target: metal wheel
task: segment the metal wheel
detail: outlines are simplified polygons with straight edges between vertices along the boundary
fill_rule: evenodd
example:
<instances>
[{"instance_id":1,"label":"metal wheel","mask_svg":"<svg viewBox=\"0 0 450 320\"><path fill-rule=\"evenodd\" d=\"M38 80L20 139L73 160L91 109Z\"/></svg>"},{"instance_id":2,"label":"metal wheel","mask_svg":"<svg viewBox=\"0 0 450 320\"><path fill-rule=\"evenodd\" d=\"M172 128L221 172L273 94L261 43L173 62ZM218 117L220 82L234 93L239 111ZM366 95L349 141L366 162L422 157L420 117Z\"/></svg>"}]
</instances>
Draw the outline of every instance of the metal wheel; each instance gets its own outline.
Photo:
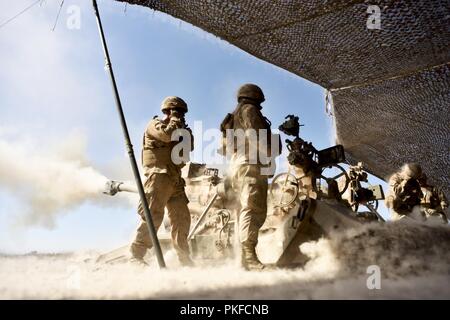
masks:
<instances>
[{"instance_id":1,"label":"metal wheel","mask_svg":"<svg viewBox=\"0 0 450 320\"><path fill-rule=\"evenodd\" d=\"M292 174L288 173L281 173L274 177L270 186L269 191L273 202L276 207L285 207L291 205L296 199L298 195L299 191L299 182L296 177Z\"/></svg>"},{"instance_id":2,"label":"metal wheel","mask_svg":"<svg viewBox=\"0 0 450 320\"><path fill-rule=\"evenodd\" d=\"M334 164L334 165L320 169L320 173L313 179L313 188L315 192L319 195L325 195L322 189L322 185L327 186L329 181L338 181L336 180L342 177L345 177L345 183L343 187L339 189L339 195L342 196L348 188L350 181L350 179L345 169L341 165ZM332 174L324 172L331 169L338 170L338 174ZM327 175L331 175L330 177Z\"/></svg>"}]
</instances>

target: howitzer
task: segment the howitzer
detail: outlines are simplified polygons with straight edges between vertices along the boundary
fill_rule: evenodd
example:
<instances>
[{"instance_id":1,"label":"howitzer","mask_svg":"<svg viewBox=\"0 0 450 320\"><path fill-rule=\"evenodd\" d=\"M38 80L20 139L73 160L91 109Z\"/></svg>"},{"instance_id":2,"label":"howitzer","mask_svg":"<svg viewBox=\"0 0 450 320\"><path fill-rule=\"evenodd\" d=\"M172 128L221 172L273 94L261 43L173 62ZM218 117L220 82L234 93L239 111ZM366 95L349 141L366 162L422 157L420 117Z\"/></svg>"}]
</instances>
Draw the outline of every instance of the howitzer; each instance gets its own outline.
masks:
<instances>
[{"instance_id":1,"label":"howitzer","mask_svg":"<svg viewBox=\"0 0 450 320\"><path fill-rule=\"evenodd\" d=\"M138 193L138 188L134 185L123 182L111 180L106 182L103 192L103 194L106 194L112 196L116 195L119 192L125 192Z\"/></svg>"},{"instance_id":2,"label":"howitzer","mask_svg":"<svg viewBox=\"0 0 450 320\"><path fill-rule=\"evenodd\" d=\"M204 221L214 204L216 200L219 196L224 197L225 191L225 187L223 183L219 185L218 170L211 168L205 168L205 175L210 175L210 181L212 185L216 187L216 192L212 196L203 210L199 216L194 226L190 231L188 236L188 240L192 239L199 227ZM138 193L137 187L131 183L124 182L120 181L111 180L106 182L102 193L107 195L114 196L119 192L123 192Z\"/></svg>"},{"instance_id":3,"label":"howitzer","mask_svg":"<svg viewBox=\"0 0 450 320\"><path fill-rule=\"evenodd\" d=\"M289 164L302 170L303 176L311 179L310 184L316 193L318 197L323 197L340 198L348 187L349 179L345 170L338 164L345 161L345 153L342 145L338 145L318 151L310 142L305 141L299 137L300 129L301 125L298 117L289 114L286 118L287 120L279 126L280 131L290 136L295 136L293 140L285 139L289 151L288 160ZM336 180L344 175L346 182L342 189L337 188ZM338 175L334 174L330 177L325 173L325 169L338 169ZM326 181L326 193L322 185L322 181ZM287 181L292 179L282 177ZM302 177L298 178L293 178L298 180L304 178Z\"/></svg>"},{"instance_id":4,"label":"howitzer","mask_svg":"<svg viewBox=\"0 0 450 320\"><path fill-rule=\"evenodd\" d=\"M285 175L271 181L267 218L259 233L259 239L257 249L260 259L265 263L281 266L296 266L304 264L307 258L299 251L299 247L302 243L320 238L341 229L352 228L364 223L366 219L359 219L356 214L346 205L341 202L326 198L312 198L301 192L303 187L295 174ZM193 258L207 262L215 263L234 257L239 254L238 247L233 245L238 243L238 220L236 214L239 210L239 205L226 177L219 177L216 168L206 168L205 164L189 163L183 170L192 221L192 226L189 233L191 251ZM103 254L98 260L100 262L115 263L126 259L130 246L124 246L111 252ZM113 195L123 191L132 192L134 185L117 181L110 181L104 193ZM159 232L159 238L164 249L169 251L172 247L170 230L161 228ZM147 254L148 260L155 252L150 250Z\"/></svg>"}]
</instances>

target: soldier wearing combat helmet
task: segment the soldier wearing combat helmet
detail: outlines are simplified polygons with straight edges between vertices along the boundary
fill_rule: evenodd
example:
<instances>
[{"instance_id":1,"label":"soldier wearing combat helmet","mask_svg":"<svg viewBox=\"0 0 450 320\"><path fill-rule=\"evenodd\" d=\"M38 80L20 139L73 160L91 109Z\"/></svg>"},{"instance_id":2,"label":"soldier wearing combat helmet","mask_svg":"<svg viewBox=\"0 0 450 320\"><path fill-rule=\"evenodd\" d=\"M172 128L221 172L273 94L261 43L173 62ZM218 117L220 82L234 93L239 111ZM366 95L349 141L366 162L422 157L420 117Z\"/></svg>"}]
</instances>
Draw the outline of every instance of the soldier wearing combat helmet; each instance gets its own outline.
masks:
<instances>
[{"instance_id":1,"label":"soldier wearing combat helmet","mask_svg":"<svg viewBox=\"0 0 450 320\"><path fill-rule=\"evenodd\" d=\"M163 100L160 110L165 114L165 118L161 119L155 116L147 125L143 138L142 165L146 179L144 187L156 231L160 227L164 216L164 209L167 208L171 229L171 234L174 248L182 265L193 265L189 255L189 248L187 238L189 232L191 220L190 213L187 205L188 201L185 191L185 183L181 175L181 169L185 164L187 155L172 155L172 151L179 141L172 141L172 136L175 130L180 129L185 133L181 136L191 141L189 150L193 150L193 139L191 131L187 125L184 116L188 110L186 102L178 97L171 96ZM147 251L152 245L145 219L142 203L139 203L138 212L141 217L141 221L135 238L130 249L133 262L145 263L143 259ZM174 159L179 156L185 160Z\"/></svg>"},{"instance_id":2,"label":"soldier wearing combat helmet","mask_svg":"<svg viewBox=\"0 0 450 320\"><path fill-rule=\"evenodd\" d=\"M422 170L421 166L415 163L409 163L404 165L400 171L392 175L389 180L389 188L388 195L386 198L386 205L391 211L391 216L393 220L397 220L406 216L420 221L424 221L426 216L421 212L419 206L423 197L420 184L418 180L422 174Z\"/></svg>"},{"instance_id":3,"label":"soldier wearing combat helmet","mask_svg":"<svg viewBox=\"0 0 450 320\"><path fill-rule=\"evenodd\" d=\"M240 207L238 214L239 238L241 245L241 262L243 267L248 270L260 270L268 268L260 262L256 253L256 248L259 230L265 221L267 213L267 196L269 171L262 170L267 164L262 163L261 159L252 159L251 148L257 148L258 154L265 153L266 157L272 159L281 153L279 135L276 146L272 146L272 137L270 123L263 115L261 111L261 103L266 100L261 89L253 84L245 84L238 89L237 98L238 104L234 111L226 116L221 125L221 129L225 136L232 132L245 132L245 141L235 146L235 139L225 139L227 143L222 143L221 153L231 155L231 161L230 166L232 187L238 196ZM266 145L260 143L262 138L266 139ZM229 141L233 141L231 147Z\"/></svg>"}]
</instances>

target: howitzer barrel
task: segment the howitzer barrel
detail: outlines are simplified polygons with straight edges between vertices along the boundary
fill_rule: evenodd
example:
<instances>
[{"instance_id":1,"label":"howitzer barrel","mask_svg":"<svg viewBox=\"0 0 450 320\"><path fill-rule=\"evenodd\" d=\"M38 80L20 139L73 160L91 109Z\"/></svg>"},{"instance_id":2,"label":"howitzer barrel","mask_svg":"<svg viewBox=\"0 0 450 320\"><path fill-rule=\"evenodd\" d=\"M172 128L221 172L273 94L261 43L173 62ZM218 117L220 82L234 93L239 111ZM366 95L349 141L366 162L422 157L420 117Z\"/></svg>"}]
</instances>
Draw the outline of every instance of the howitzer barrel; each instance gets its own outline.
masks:
<instances>
[{"instance_id":1,"label":"howitzer barrel","mask_svg":"<svg viewBox=\"0 0 450 320\"><path fill-rule=\"evenodd\" d=\"M117 181L112 180L107 182L106 183L103 192L105 194L113 196L119 192L125 192L138 193L138 190L136 186L128 183Z\"/></svg>"},{"instance_id":2,"label":"howitzer barrel","mask_svg":"<svg viewBox=\"0 0 450 320\"><path fill-rule=\"evenodd\" d=\"M124 183L123 183L119 185L119 191L135 193L138 193L137 187L133 185Z\"/></svg>"}]
</instances>

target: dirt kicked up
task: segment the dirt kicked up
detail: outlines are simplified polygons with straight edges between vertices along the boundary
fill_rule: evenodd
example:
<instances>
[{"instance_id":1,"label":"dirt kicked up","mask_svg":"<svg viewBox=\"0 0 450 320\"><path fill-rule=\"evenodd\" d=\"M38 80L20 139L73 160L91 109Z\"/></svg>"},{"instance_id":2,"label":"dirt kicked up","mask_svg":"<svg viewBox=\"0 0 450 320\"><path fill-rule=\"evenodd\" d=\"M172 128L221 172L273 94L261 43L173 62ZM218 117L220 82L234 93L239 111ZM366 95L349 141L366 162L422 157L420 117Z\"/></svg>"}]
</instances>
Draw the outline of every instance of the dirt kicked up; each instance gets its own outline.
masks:
<instances>
[{"instance_id":1,"label":"dirt kicked up","mask_svg":"<svg viewBox=\"0 0 450 320\"><path fill-rule=\"evenodd\" d=\"M450 226L431 226L414 223L396 222L382 225L374 224L336 234L329 238L303 244L300 249L311 258L303 268L293 269L281 269L264 272L247 272L241 269L235 260L212 266L200 261L195 268L179 268L172 252L166 254L168 269L160 271L156 264L144 268L125 263L113 265L95 263L98 253L92 252L48 255L34 254L19 256L0 256L0 299L90 299L169 299L362 299L366 298L401 299L450 299L450 293ZM373 270L379 270L379 284L373 281L375 274Z\"/></svg>"}]
</instances>

